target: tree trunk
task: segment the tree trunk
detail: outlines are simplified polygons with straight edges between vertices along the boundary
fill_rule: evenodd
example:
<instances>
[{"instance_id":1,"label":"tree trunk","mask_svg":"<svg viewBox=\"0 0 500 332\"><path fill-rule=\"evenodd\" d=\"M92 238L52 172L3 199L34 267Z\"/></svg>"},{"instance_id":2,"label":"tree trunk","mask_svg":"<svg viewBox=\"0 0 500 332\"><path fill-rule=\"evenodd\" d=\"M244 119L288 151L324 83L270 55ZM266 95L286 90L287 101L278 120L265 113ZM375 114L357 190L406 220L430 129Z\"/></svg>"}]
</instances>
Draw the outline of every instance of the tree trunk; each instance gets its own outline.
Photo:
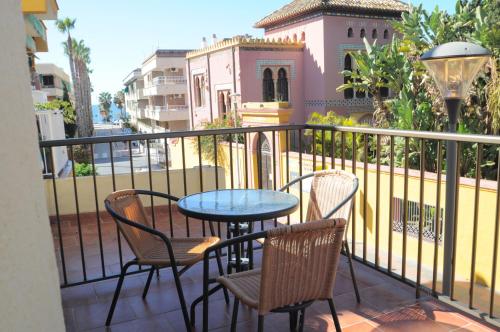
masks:
<instances>
[{"instance_id":1,"label":"tree trunk","mask_svg":"<svg viewBox=\"0 0 500 332\"><path fill-rule=\"evenodd\" d=\"M68 31L68 35L67 44L69 57L70 67L71 74L75 99L75 108L76 116L77 132L79 137L85 136L83 131L84 127L84 120L83 115L81 93L80 95L79 79L77 76L77 72L75 64L75 60L73 56L72 39L70 34Z\"/></svg>"},{"instance_id":2,"label":"tree trunk","mask_svg":"<svg viewBox=\"0 0 500 332\"><path fill-rule=\"evenodd\" d=\"M389 112L385 104L384 103L379 90L378 92L373 93L373 105L374 109L373 118L373 124L378 128L388 128L390 124L389 117Z\"/></svg>"}]
</instances>

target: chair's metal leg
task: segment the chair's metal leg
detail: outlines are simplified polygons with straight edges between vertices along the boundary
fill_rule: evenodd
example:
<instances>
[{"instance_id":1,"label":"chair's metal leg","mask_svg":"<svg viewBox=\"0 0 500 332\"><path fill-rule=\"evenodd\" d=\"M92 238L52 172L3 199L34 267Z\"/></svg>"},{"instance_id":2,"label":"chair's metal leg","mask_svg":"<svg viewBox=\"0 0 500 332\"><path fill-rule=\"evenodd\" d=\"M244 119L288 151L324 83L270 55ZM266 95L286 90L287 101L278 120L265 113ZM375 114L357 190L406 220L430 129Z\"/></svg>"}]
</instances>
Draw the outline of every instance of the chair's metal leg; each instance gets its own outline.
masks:
<instances>
[{"instance_id":1,"label":"chair's metal leg","mask_svg":"<svg viewBox=\"0 0 500 332\"><path fill-rule=\"evenodd\" d=\"M150 285L154 272L155 270L159 271L153 266L152 266L150 271L148 275L148 279L147 279L145 287L143 291L142 298L145 299L147 295Z\"/></svg>"},{"instance_id":2,"label":"chair's metal leg","mask_svg":"<svg viewBox=\"0 0 500 332\"><path fill-rule=\"evenodd\" d=\"M264 322L264 317L263 315L259 315L258 318L258 332L263 332Z\"/></svg>"},{"instance_id":3,"label":"chair's metal leg","mask_svg":"<svg viewBox=\"0 0 500 332\"><path fill-rule=\"evenodd\" d=\"M351 277L353 284L354 289L357 302L360 304L361 300L359 292L357 285L355 274L353 266L351 254L349 248L347 241L343 241L343 245L345 249L346 255L348 259L348 261Z\"/></svg>"},{"instance_id":4,"label":"chair's metal leg","mask_svg":"<svg viewBox=\"0 0 500 332\"><path fill-rule=\"evenodd\" d=\"M298 311L296 310L292 311L290 311L289 316L290 331L292 332L296 332L297 331L298 317Z\"/></svg>"},{"instance_id":5,"label":"chair's metal leg","mask_svg":"<svg viewBox=\"0 0 500 332\"><path fill-rule=\"evenodd\" d=\"M224 271L221 259L221 254L220 250L216 250L215 252L218 268L220 277L224 275ZM223 289L224 297L227 305L228 304L230 303L229 295L227 290L224 286Z\"/></svg>"},{"instance_id":6,"label":"chair's metal leg","mask_svg":"<svg viewBox=\"0 0 500 332\"><path fill-rule=\"evenodd\" d=\"M177 267L174 263L172 266L172 270L178 295L181 307L186 328L187 332L191 330L191 327L189 317L185 300L183 292L182 287L177 269Z\"/></svg>"},{"instance_id":7,"label":"chair's metal leg","mask_svg":"<svg viewBox=\"0 0 500 332\"><path fill-rule=\"evenodd\" d=\"M130 261L125 264L122 269L121 272L113 298L111 306L109 310L108 315L106 321L106 326L109 326L111 322L115 308L118 299L122 286L127 269L131 266L135 264L138 264L134 261Z\"/></svg>"},{"instance_id":8,"label":"chair's metal leg","mask_svg":"<svg viewBox=\"0 0 500 332\"><path fill-rule=\"evenodd\" d=\"M231 332L236 332L236 328L238 313L239 303L239 299L235 297L234 299L234 303L232 315L231 326Z\"/></svg>"},{"instance_id":9,"label":"chair's metal leg","mask_svg":"<svg viewBox=\"0 0 500 332\"><path fill-rule=\"evenodd\" d=\"M298 330L299 332L303 332L304 328L305 314L305 308L301 309L300 312L299 325Z\"/></svg>"},{"instance_id":10,"label":"chair's metal leg","mask_svg":"<svg viewBox=\"0 0 500 332\"><path fill-rule=\"evenodd\" d=\"M329 305L333 320L334 320L334 324L337 332L341 332L341 327L338 318L333 301L333 299L328 299L328 301Z\"/></svg>"}]
</instances>

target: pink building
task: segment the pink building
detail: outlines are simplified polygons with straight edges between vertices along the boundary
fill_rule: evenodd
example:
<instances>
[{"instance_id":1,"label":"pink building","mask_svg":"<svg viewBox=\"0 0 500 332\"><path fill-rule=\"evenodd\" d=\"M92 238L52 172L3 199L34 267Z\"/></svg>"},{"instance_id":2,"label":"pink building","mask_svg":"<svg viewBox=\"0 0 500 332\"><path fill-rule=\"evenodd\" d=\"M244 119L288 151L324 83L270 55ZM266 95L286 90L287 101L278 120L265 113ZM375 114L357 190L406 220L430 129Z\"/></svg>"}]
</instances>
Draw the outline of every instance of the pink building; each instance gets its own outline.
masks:
<instances>
[{"instance_id":1,"label":"pink building","mask_svg":"<svg viewBox=\"0 0 500 332\"><path fill-rule=\"evenodd\" d=\"M187 54L187 65L191 123L193 128L199 127L203 123L222 116L229 111L231 103L229 95L234 93L242 95L236 103L279 101L288 101L293 111L289 119L290 123L300 124L306 122L312 112L325 113L332 110L341 115L352 116L363 122L371 121L372 105L371 97L359 91L336 92L336 88L345 81L340 72L345 69L355 69L355 65L348 52L364 49L363 37L370 42L387 43L392 39L393 31L388 20L400 18L402 12L408 9L405 3L395 0L296 0L267 16L254 25L265 30L265 39L253 39L238 37L218 42Z\"/></svg>"}]
</instances>

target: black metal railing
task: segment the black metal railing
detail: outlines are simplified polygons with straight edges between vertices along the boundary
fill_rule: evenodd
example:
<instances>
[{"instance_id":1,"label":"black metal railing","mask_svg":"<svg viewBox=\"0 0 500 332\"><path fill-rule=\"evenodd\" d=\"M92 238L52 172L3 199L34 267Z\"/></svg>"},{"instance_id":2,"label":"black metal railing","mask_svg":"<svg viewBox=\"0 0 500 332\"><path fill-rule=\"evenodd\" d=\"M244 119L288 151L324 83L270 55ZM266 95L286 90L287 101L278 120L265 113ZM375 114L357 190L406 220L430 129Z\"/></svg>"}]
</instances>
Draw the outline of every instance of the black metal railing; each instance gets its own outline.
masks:
<instances>
[{"instance_id":1,"label":"black metal railing","mask_svg":"<svg viewBox=\"0 0 500 332\"><path fill-rule=\"evenodd\" d=\"M122 267L127 248L117 229L113 232L117 247L112 249L106 239L113 224L103 222L102 185L110 192L118 189L117 178L129 177L130 188L156 190L156 178L161 172L167 194L185 195L195 191L224 188L264 188L275 189L310 170L340 168L356 173L362 183L354 202L349 238L354 259L414 287L416 298L424 294L442 295L442 248L444 217L442 211L446 204L442 196L446 170L444 144L452 140L458 142L459 170L464 164L465 152L474 155L467 160L475 170L451 180L457 183L456 202L460 201L459 192L473 198L472 203L456 204L455 231L453 239L453 271L449 298L479 312L487 312L491 318L500 313L495 303L498 255L500 198L498 177L500 173L500 137L381 129L362 127L347 127L316 125L287 125L282 126L253 127L82 138L40 142L40 148L68 147L70 159L75 159L75 149L90 151L91 181L83 181L77 176L74 162L70 176L64 180L52 175L50 193L54 236L63 287L117 277L120 271L107 264L106 260L116 261L117 266ZM175 206L162 207L168 220L166 225L152 198L152 221L155 227L162 228L171 236L191 236L195 233L206 234L206 223L193 223L186 217L180 228L175 222ZM286 218L285 223L304 221L308 188L301 181L295 191L301 201L298 215ZM108 149L109 176L101 176L94 156L96 148L101 149ZM72 206L62 209L59 189L62 181L72 181ZM92 193L94 205L92 216L81 210L82 192ZM163 142L163 163L152 162L152 155L158 152L150 142ZM124 142L129 156L115 157L114 142ZM65 228L68 224L77 235L72 246L65 243ZM489 209L489 221L479 220L480 208ZM92 244L85 243L85 228L97 238ZM464 260L470 261L470 271L455 271ZM478 255L482 262L488 261L492 268L479 271ZM142 142L145 151L140 160L136 142ZM465 252L470 256L457 262L457 251ZM480 193L485 185L488 197L482 203ZM219 223L217 230L219 236L225 236L223 227ZM457 244L457 237L471 239ZM148 180L139 184L139 176ZM119 257L109 258L115 251ZM71 268L79 273L70 275ZM475 297L478 290L484 295ZM259 228L267 227L263 221ZM118 162L121 172L116 170ZM277 225L276 219L270 225Z\"/></svg>"}]
</instances>

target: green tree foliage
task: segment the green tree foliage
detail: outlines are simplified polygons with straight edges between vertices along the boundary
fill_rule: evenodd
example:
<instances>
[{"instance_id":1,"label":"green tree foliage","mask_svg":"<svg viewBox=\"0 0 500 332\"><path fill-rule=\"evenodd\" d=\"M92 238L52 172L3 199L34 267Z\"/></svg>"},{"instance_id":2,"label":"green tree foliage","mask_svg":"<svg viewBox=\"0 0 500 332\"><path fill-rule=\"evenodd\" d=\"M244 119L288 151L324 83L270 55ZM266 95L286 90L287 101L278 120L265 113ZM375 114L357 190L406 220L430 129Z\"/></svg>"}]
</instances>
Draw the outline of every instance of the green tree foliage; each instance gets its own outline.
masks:
<instances>
[{"instance_id":1,"label":"green tree foliage","mask_svg":"<svg viewBox=\"0 0 500 332\"><path fill-rule=\"evenodd\" d=\"M235 134L233 135L202 136L200 138L200 146L197 141L194 144L198 153L201 151L203 158L212 162L215 163L215 151L217 148L217 161L218 165L222 165L225 163L223 147L221 143L230 141L231 140L236 144L236 140L242 144L244 139L242 134ZM207 122L204 126L204 129L208 130L213 129L219 129L241 127L241 120L238 116L236 119L236 124L233 117L229 117L227 118L218 118L211 122Z\"/></svg>"},{"instance_id":2,"label":"green tree foliage","mask_svg":"<svg viewBox=\"0 0 500 332\"><path fill-rule=\"evenodd\" d=\"M65 133L66 138L70 138L75 136L76 131L76 113L73 107L70 102L58 99L51 100L53 101L43 103L39 103L35 105L35 109L40 110L61 110L63 114L64 121Z\"/></svg>"},{"instance_id":3,"label":"green tree foliage","mask_svg":"<svg viewBox=\"0 0 500 332\"><path fill-rule=\"evenodd\" d=\"M110 93L108 92L101 92L98 97L99 101L99 107L101 115L102 116L104 120L109 122L111 117L110 111L112 103L112 98Z\"/></svg>"},{"instance_id":4,"label":"green tree foliage","mask_svg":"<svg viewBox=\"0 0 500 332\"><path fill-rule=\"evenodd\" d=\"M409 12L403 13L401 19L392 23L397 32L390 43L385 45L369 44L365 39L365 50L351 53L357 65L357 71L344 71L343 74L350 79L338 88L339 91L350 88L368 92L373 95L374 123L376 127L431 131L442 131L447 129L447 118L443 99L431 78L419 60L420 54L438 45L453 41L468 41L477 43L492 51L494 57L473 84L470 94L463 104L459 121L459 132L464 133L491 134L497 133L500 128L500 85L498 81L498 68L500 32L500 0L459 0L456 4L455 13L450 14L437 8L430 12L424 10L422 6L411 7ZM477 145L463 144L461 171L462 175L474 173ZM435 164L437 154L435 142L427 142L425 149L426 170L433 171L439 166ZM418 168L420 161L419 150L420 142L412 139L410 143L409 167ZM404 140L397 139L395 143L396 147L395 158L397 164L404 164ZM496 175L495 163L488 162L481 165L484 177L492 178ZM483 160L496 160L496 149L484 146ZM391 95L385 99L380 96L381 87L390 87Z\"/></svg>"},{"instance_id":5,"label":"green tree foliage","mask_svg":"<svg viewBox=\"0 0 500 332\"><path fill-rule=\"evenodd\" d=\"M75 163L75 175L78 177L85 176L89 176L93 175L94 168L93 170L92 164L86 163ZM96 175L98 175L97 173L96 171Z\"/></svg>"},{"instance_id":6,"label":"green tree foliage","mask_svg":"<svg viewBox=\"0 0 500 332\"><path fill-rule=\"evenodd\" d=\"M113 98L113 102L120 111L121 114L120 117L124 122L127 117L124 113L123 111L125 103L125 96L123 90L121 90L116 92Z\"/></svg>"}]
</instances>

